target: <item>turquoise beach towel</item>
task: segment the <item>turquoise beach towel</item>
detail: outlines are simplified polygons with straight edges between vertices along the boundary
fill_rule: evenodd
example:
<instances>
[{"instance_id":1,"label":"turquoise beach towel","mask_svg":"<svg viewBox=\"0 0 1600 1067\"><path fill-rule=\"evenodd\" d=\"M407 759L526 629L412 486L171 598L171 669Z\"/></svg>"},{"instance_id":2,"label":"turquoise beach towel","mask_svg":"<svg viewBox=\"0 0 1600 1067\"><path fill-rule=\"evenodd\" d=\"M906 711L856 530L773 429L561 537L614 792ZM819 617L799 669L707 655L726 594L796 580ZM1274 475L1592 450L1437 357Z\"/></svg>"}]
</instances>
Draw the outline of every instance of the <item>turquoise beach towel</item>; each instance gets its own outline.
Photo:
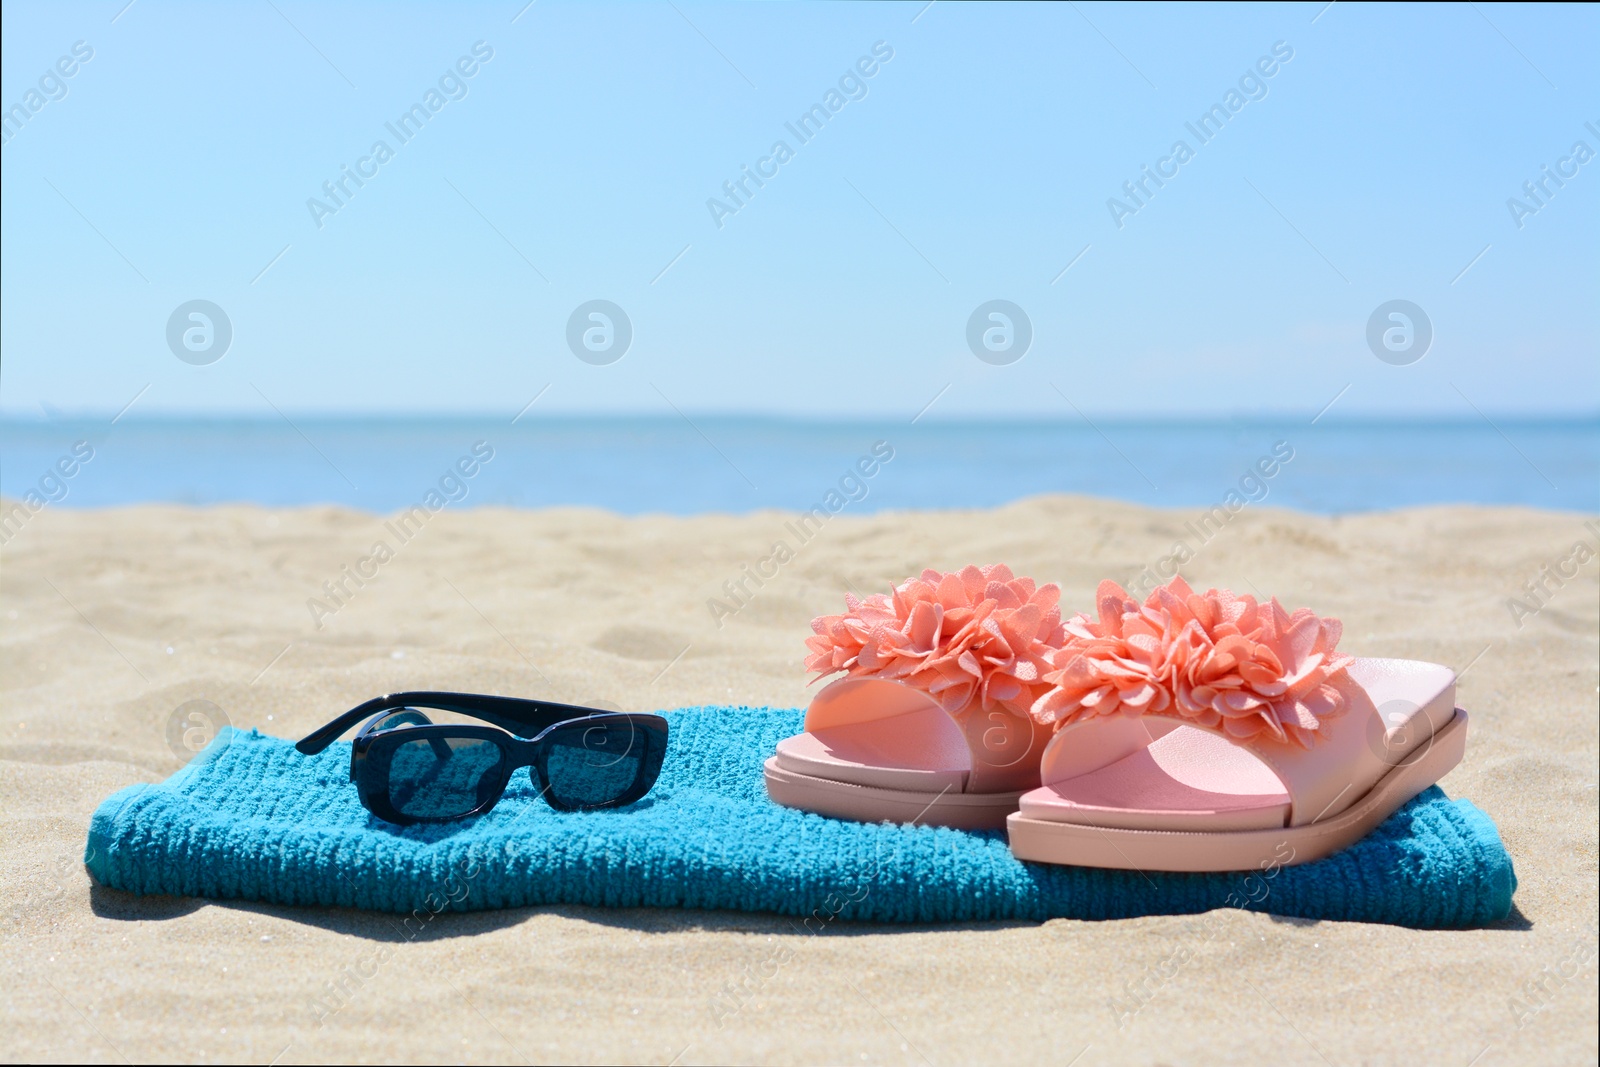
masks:
<instances>
[{"instance_id":1,"label":"turquoise beach towel","mask_svg":"<svg viewBox=\"0 0 1600 1067\"><path fill-rule=\"evenodd\" d=\"M806 921L939 922L985 920L1108 919L1235 907L1303 918L1376 922L1423 928L1474 928L1508 916L1517 879L1493 823L1470 803L1429 788L1357 845L1319 862L1261 872L1206 874L1141 873L1023 863L1009 854L1004 833L852 823L776 806L766 797L761 765L780 739L800 731L800 710L710 706L666 713L672 731L667 759L654 792L630 809L559 814L537 798L523 771L491 814L461 823L404 828L377 821L360 805L348 775L348 743L306 758L281 738L229 730L167 782L122 789L98 807L89 830L85 864L99 883L123 891L417 913L564 904L616 907L681 907L779 913Z\"/></svg>"}]
</instances>

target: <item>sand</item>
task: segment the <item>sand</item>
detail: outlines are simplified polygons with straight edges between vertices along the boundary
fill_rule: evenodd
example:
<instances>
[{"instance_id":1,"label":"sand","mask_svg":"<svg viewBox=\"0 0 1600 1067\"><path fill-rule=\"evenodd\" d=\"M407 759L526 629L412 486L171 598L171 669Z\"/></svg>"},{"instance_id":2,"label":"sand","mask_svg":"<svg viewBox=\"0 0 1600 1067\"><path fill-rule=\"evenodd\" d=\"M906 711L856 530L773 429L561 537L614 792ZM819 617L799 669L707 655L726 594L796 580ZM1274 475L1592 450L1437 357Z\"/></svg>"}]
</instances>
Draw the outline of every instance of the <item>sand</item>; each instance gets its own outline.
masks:
<instances>
[{"instance_id":1,"label":"sand","mask_svg":"<svg viewBox=\"0 0 1600 1067\"><path fill-rule=\"evenodd\" d=\"M1438 661L1462 672L1458 699L1473 715L1466 760L1443 783L1495 819L1521 878L1514 915L1495 929L1444 933L1219 911L1222 936L1195 943L1180 919L900 928L838 924L813 936L772 915L558 907L438 917L418 941L401 941L387 915L128 895L91 885L80 863L89 814L113 790L175 771L168 721L187 701L210 700L235 724L293 738L370 695L407 688L490 690L647 710L726 701L803 705L802 644L812 615L839 610L844 590L874 591L921 569L998 561L1063 587L1065 604L1084 608L1102 576L1126 580L1168 553L1193 513L1053 496L990 511L837 516L720 628L706 603L785 538L787 515L622 518L592 510L441 512L332 615L306 603L390 534L374 516L347 510L143 507L102 511L43 510L0 551L0 871L3 875L4 1057L17 1060L318 1062L963 1063L1594 1063L1597 1055L1597 645L1600 641L1600 565L1591 559L1538 607L1520 589L1597 534L1582 515L1458 506L1333 519L1247 508L1184 566L1190 581L1258 591L1344 619L1346 651ZM1117 1016L1109 998L1161 973L1139 1012ZM319 1021L309 1002L350 974L346 1006ZM718 1018L718 992L744 981L750 990L738 1011Z\"/></svg>"}]
</instances>

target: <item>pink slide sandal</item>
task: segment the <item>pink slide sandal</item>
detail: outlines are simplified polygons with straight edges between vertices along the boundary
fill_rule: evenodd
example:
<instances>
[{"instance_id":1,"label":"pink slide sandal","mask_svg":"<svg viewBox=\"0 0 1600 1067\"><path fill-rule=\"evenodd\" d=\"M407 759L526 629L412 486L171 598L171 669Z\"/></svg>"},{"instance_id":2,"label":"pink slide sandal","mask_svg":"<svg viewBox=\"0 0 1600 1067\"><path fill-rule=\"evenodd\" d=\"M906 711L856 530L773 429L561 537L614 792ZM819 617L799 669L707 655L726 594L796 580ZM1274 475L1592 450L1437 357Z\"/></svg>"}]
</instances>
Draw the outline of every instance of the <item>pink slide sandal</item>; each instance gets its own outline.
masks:
<instances>
[{"instance_id":1,"label":"pink slide sandal","mask_svg":"<svg viewBox=\"0 0 1600 1067\"><path fill-rule=\"evenodd\" d=\"M1015 578L1006 566L968 567L960 572L925 571L889 593L847 600L848 613L815 619L807 667L821 676L841 672L847 675L820 690L807 709L804 733L782 740L765 766L766 789L776 803L842 819L907 822L971 829L1001 828L1025 791L1039 786L1039 762L1051 731L1033 720L1028 709L1050 688L1042 679L1062 638L1057 587Z\"/></svg>"},{"instance_id":2,"label":"pink slide sandal","mask_svg":"<svg viewBox=\"0 0 1600 1067\"><path fill-rule=\"evenodd\" d=\"M1463 756L1468 717L1454 705L1454 674L1446 667L1416 661L1354 658L1334 650L1342 630L1338 621L1217 590L1197 595L1178 577L1139 605L1111 581L1100 585L1098 621L1081 615L1066 625L1067 639L1047 677L1055 686L1033 706L1036 719L1057 729L1042 758L1041 787L1025 794L1007 824L1011 849L1021 859L1082 866L1165 871L1225 871L1297 864L1319 859L1352 844L1455 766Z\"/></svg>"}]
</instances>

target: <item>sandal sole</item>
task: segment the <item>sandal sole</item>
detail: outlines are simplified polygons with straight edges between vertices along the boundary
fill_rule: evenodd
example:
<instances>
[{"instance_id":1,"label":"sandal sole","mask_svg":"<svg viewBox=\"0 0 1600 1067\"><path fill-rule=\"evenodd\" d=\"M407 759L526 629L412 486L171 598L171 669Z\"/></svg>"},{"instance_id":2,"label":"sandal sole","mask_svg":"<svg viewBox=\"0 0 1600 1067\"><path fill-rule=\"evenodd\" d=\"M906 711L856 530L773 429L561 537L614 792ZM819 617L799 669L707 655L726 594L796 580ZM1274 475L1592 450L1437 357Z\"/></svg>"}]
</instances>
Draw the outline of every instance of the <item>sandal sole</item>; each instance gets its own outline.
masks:
<instances>
[{"instance_id":1,"label":"sandal sole","mask_svg":"<svg viewBox=\"0 0 1600 1067\"><path fill-rule=\"evenodd\" d=\"M1016 812L1005 821L1012 853L1020 859L1062 865L1147 871L1194 872L1241 871L1296 865L1324 858L1362 839L1403 805L1446 775L1463 757L1467 731L1467 712L1457 708L1451 721L1434 735L1430 743L1393 767L1362 799L1349 809L1323 822L1280 829L1222 832L1123 829L1028 818Z\"/></svg>"},{"instance_id":2,"label":"sandal sole","mask_svg":"<svg viewBox=\"0 0 1600 1067\"><path fill-rule=\"evenodd\" d=\"M766 789L774 803L835 818L861 822L893 822L976 830L1005 828L1008 817L1017 811L1022 792L972 794L948 792L934 793L884 789L806 775L779 766L775 756L764 763Z\"/></svg>"}]
</instances>

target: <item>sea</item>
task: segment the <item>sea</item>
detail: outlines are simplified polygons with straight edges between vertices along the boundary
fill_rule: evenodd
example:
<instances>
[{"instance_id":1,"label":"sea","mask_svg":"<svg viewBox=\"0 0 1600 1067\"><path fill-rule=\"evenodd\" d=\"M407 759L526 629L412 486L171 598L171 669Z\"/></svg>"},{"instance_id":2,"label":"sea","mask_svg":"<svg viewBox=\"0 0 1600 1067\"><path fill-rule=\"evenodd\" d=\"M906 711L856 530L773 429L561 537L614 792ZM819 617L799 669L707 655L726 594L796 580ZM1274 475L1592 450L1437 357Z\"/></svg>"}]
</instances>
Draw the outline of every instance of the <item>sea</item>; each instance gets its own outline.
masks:
<instances>
[{"instance_id":1,"label":"sea","mask_svg":"<svg viewBox=\"0 0 1600 1067\"><path fill-rule=\"evenodd\" d=\"M1440 504L1512 505L1585 513L1600 512L1600 417L1445 421L1253 420L1199 422L1163 420L907 422L869 420L826 422L723 416L566 418L525 414L519 417L341 417L308 415L242 419L153 417L0 419L0 495L70 508L247 503L276 507L334 504L384 514L412 507L596 507L623 514L738 514L771 508L867 514L887 510L989 508L1041 494L1075 494L1170 508L1203 508L1235 501L1333 515Z\"/></svg>"}]
</instances>

